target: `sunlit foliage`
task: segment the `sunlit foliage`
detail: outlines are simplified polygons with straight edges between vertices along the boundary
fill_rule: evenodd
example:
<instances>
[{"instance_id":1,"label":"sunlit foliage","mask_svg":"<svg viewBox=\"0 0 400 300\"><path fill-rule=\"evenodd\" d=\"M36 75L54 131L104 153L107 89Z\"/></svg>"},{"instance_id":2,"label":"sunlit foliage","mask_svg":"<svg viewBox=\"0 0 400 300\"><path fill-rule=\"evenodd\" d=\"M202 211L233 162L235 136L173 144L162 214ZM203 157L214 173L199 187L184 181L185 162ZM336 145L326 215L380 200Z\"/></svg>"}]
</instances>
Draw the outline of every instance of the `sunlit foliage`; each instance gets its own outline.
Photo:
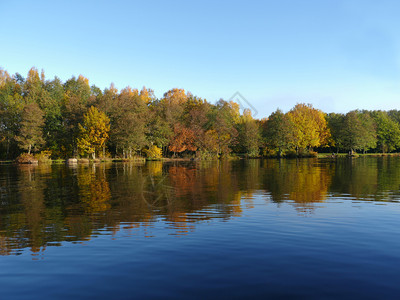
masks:
<instances>
[{"instance_id":1,"label":"sunlit foliage","mask_svg":"<svg viewBox=\"0 0 400 300\"><path fill-rule=\"evenodd\" d=\"M99 152L103 147L105 143L109 136L109 132L110 128L109 119L104 113L100 111L96 108L92 106L84 116L83 124L79 124L79 135L77 141L78 149L82 155L91 155L94 159L96 156L96 152Z\"/></svg>"},{"instance_id":2,"label":"sunlit foliage","mask_svg":"<svg viewBox=\"0 0 400 300\"><path fill-rule=\"evenodd\" d=\"M214 104L183 89L173 88L168 91L158 100L152 89L144 87L140 89L128 87L119 90L113 83L103 90L96 86L89 84L89 79L81 75L72 77L64 82L59 78L47 79L44 72L32 67L25 78L19 72L11 76L4 70L0 68L0 159L8 159L18 157L23 151L30 152L51 151L51 158L65 158L100 155L127 159L139 156L146 156L153 145L161 150L161 157L170 157L207 159L240 157L280 156L304 156L315 155L317 151L345 152L349 151L392 152L400 150L400 112L396 110L385 111L353 111L346 114L325 113L309 104L299 103L286 113L278 109L267 118L260 120L254 118L251 111L242 107L237 102L220 99ZM88 112L95 109L100 113L88 120Z\"/></svg>"}]
</instances>

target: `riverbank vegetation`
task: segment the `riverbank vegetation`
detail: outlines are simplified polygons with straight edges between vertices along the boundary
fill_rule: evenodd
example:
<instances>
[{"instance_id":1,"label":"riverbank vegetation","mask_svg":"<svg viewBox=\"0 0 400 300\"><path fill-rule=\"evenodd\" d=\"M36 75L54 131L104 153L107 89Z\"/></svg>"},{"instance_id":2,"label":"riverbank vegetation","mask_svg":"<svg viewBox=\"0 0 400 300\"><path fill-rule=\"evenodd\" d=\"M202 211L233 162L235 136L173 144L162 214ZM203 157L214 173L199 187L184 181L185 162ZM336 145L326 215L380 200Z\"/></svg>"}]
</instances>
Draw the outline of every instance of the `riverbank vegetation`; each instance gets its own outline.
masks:
<instances>
[{"instance_id":1,"label":"riverbank vegetation","mask_svg":"<svg viewBox=\"0 0 400 300\"><path fill-rule=\"evenodd\" d=\"M37 160L75 158L108 158L133 159L140 157L156 160L163 157L209 159L239 156L252 157L285 157L316 156L318 152L332 153L377 152L388 153L398 151L400 147L400 111L374 111L356 110L343 114L322 112L308 104L298 104L285 114L278 109L267 118L261 120L253 118L250 110L241 110L238 103L221 99L213 104L182 89L170 89L158 100L152 90L144 87L140 90L128 87L118 91L113 84L104 90L89 84L89 80L81 75L63 82L58 78L46 79L44 73L32 68L25 78L19 74L11 75L0 68L0 160L13 159L22 155L21 161L32 155Z\"/></svg>"}]
</instances>

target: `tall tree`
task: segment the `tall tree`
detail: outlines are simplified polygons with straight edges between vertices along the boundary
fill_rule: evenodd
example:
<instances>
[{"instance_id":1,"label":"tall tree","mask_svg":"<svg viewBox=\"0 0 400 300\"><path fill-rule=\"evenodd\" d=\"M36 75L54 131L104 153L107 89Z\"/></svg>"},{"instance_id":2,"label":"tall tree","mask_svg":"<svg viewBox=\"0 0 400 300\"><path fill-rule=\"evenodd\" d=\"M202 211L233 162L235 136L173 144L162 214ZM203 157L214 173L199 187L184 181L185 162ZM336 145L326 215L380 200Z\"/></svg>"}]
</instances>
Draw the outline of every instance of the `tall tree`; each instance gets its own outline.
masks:
<instances>
[{"instance_id":1,"label":"tall tree","mask_svg":"<svg viewBox=\"0 0 400 300\"><path fill-rule=\"evenodd\" d=\"M139 94L138 90L128 87L123 89L118 97L115 101L111 114L111 118L113 126L110 133L111 140L115 144L117 148L123 150L123 157L132 157L132 151L139 151L145 147L148 144L146 135L147 131L147 127L146 126L148 118L148 107Z\"/></svg>"},{"instance_id":2,"label":"tall tree","mask_svg":"<svg viewBox=\"0 0 400 300\"><path fill-rule=\"evenodd\" d=\"M184 120L187 127L193 132L195 136L194 143L198 151L205 154L210 151L207 150L206 133L211 127L212 125L210 121L209 116L211 112L211 106L208 102L204 100L199 98L194 97L188 101L185 109Z\"/></svg>"},{"instance_id":3,"label":"tall tree","mask_svg":"<svg viewBox=\"0 0 400 300\"><path fill-rule=\"evenodd\" d=\"M46 148L52 151L52 155L56 157L63 157L64 155L61 149L63 137L67 135L63 122L62 108L64 97L64 89L63 85L61 81L57 76L52 80L45 81L44 88L48 94L47 101L42 101L41 107L44 112L45 124L43 129L44 137L46 144Z\"/></svg>"},{"instance_id":4,"label":"tall tree","mask_svg":"<svg viewBox=\"0 0 400 300\"><path fill-rule=\"evenodd\" d=\"M0 142L4 151L2 154L3 158L9 158L10 152L18 149L17 145L15 141L15 137L18 133L21 123L21 116L24 105L22 95L22 86L25 80L21 77L18 81L15 76L11 77L7 72L0 69Z\"/></svg>"},{"instance_id":5,"label":"tall tree","mask_svg":"<svg viewBox=\"0 0 400 300\"><path fill-rule=\"evenodd\" d=\"M74 156L77 154L77 147L76 143L79 132L78 124L83 123L83 116L85 113L89 104L89 99L91 95L91 89L89 84L89 80L81 75L77 77L79 78L73 77L65 82L64 85L65 94L62 108L63 118L63 125L66 130L62 143L66 153Z\"/></svg>"},{"instance_id":6,"label":"tall tree","mask_svg":"<svg viewBox=\"0 0 400 300\"><path fill-rule=\"evenodd\" d=\"M282 157L283 151L287 150L295 146L294 125L290 118L280 110L278 109L270 115L265 123L264 131L264 136L267 147L274 149L278 149L278 155Z\"/></svg>"},{"instance_id":7,"label":"tall tree","mask_svg":"<svg viewBox=\"0 0 400 300\"><path fill-rule=\"evenodd\" d=\"M328 126L332 135L333 144L336 148L337 152L344 148L343 134L344 126L344 114L331 113L326 116L327 120Z\"/></svg>"},{"instance_id":8,"label":"tall tree","mask_svg":"<svg viewBox=\"0 0 400 300\"><path fill-rule=\"evenodd\" d=\"M251 157L255 157L258 156L259 152L261 137L260 131L259 124L252 116L251 111L247 109L245 109L241 117L238 126L239 138L239 143L245 153Z\"/></svg>"},{"instance_id":9,"label":"tall tree","mask_svg":"<svg viewBox=\"0 0 400 300\"><path fill-rule=\"evenodd\" d=\"M20 130L16 140L21 148L25 150L30 154L32 150L37 151L40 146L44 144L43 134L42 129L44 125L43 112L36 103L29 103L25 105L22 113Z\"/></svg>"},{"instance_id":10,"label":"tall tree","mask_svg":"<svg viewBox=\"0 0 400 300\"><path fill-rule=\"evenodd\" d=\"M239 105L232 101L228 102L222 99L217 102L210 115L210 121L212 125L211 129L217 133L218 149L219 155L224 156L228 155L236 145L238 141L238 132L236 128L238 123L239 123L240 117Z\"/></svg>"},{"instance_id":11,"label":"tall tree","mask_svg":"<svg viewBox=\"0 0 400 300\"><path fill-rule=\"evenodd\" d=\"M96 152L99 152L103 147L109 136L109 132L110 128L109 119L105 114L93 106L92 105L84 116L83 120L83 124L79 124L79 134L77 140L77 145L79 150L82 155L91 155L93 159L96 157Z\"/></svg>"},{"instance_id":12,"label":"tall tree","mask_svg":"<svg viewBox=\"0 0 400 300\"><path fill-rule=\"evenodd\" d=\"M147 124L148 129L147 134L147 139L150 144L156 145L162 149L165 154L168 145L173 135L173 129L170 124L165 118L163 111L162 103L159 101L153 101L149 106L149 116Z\"/></svg>"},{"instance_id":13,"label":"tall tree","mask_svg":"<svg viewBox=\"0 0 400 300\"><path fill-rule=\"evenodd\" d=\"M375 147L377 142L375 124L372 119L368 114L364 114L359 111L352 111L347 113L344 119L343 128L343 136L342 134L343 141L343 145L346 149L351 151L360 150L366 151L367 150Z\"/></svg>"}]
</instances>

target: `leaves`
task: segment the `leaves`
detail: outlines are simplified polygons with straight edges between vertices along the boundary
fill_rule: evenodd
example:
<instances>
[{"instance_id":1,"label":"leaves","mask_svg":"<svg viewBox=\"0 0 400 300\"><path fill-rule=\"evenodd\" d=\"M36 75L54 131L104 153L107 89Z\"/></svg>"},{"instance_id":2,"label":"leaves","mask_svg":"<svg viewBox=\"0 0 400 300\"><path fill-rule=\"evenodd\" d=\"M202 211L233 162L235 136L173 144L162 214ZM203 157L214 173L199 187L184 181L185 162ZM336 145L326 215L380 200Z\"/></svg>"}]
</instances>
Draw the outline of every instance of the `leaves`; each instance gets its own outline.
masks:
<instances>
[{"instance_id":1,"label":"leaves","mask_svg":"<svg viewBox=\"0 0 400 300\"><path fill-rule=\"evenodd\" d=\"M36 103L28 103L24 108L22 114L21 121L21 125L19 133L15 139L18 143L21 148L25 150L29 153L33 150L38 150L40 146L44 144L42 128L44 124L43 113L42 111Z\"/></svg>"},{"instance_id":2,"label":"leaves","mask_svg":"<svg viewBox=\"0 0 400 300\"><path fill-rule=\"evenodd\" d=\"M82 75L74 76L63 83L58 77L49 80L35 68L30 68L26 78L17 73L11 76L4 70L0 68L0 158L17 157L22 150L26 151L44 149L51 150L52 158L65 158L77 155L93 155L102 150L119 157L128 157L141 154L152 145L162 150L163 155L210 157L222 157L234 152L253 157L258 156L261 145L265 148L265 153L284 155L291 153L296 156L302 151L310 151L316 148L330 146L340 150L367 150L372 149L388 153L400 149L400 112L394 109L388 112L378 111L357 111L341 114L331 113L327 115L309 104L298 104L286 113L279 110L272 113L268 118L261 120L254 119L249 110L241 111L238 103L221 99L213 104L182 89L174 88L166 92L161 99L157 99L151 89L144 87L140 90L129 86L119 91L113 83L103 91L94 85L89 86L89 80ZM93 108L98 109L98 114L94 116ZM104 141L109 141L106 150Z\"/></svg>"},{"instance_id":3,"label":"leaves","mask_svg":"<svg viewBox=\"0 0 400 300\"><path fill-rule=\"evenodd\" d=\"M95 107L91 106L88 111L84 116L83 124L79 124L79 135L77 139L77 145L79 150L82 155L89 154L95 157L95 153L101 149L104 145L109 136L110 126L110 122L108 117L104 113L100 111Z\"/></svg>"},{"instance_id":4,"label":"leaves","mask_svg":"<svg viewBox=\"0 0 400 300\"><path fill-rule=\"evenodd\" d=\"M323 146L327 145L330 137L331 136L329 128L327 126L326 120L323 112L319 110L313 108L311 104L297 104L288 114L288 116L293 125L295 139L294 143L299 149L303 149L316 147Z\"/></svg>"},{"instance_id":5,"label":"leaves","mask_svg":"<svg viewBox=\"0 0 400 300\"><path fill-rule=\"evenodd\" d=\"M198 149L195 145L195 140L196 138L193 130L190 129L185 127L182 124L178 123L174 125L174 137L171 142L169 148L170 151L175 152L182 152L186 150L192 151L196 151Z\"/></svg>"}]
</instances>

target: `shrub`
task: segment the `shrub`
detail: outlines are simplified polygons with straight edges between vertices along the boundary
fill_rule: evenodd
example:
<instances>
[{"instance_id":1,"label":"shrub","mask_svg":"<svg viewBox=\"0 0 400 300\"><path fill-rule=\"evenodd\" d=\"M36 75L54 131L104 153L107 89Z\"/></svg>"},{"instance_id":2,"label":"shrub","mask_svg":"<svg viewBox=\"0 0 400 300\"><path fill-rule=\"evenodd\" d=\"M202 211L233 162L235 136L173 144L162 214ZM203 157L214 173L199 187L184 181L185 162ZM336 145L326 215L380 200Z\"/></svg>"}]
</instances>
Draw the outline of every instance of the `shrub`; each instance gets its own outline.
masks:
<instances>
[{"instance_id":1,"label":"shrub","mask_svg":"<svg viewBox=\"0 0 400 300\"><path fill-rule=\"evenodd\" d=\"M144 149L143 151L148 159L161 159L162 157L162 149L156 146L156 145L152 145L148 148L150 149Z\"/></svg>"},{"instance_id":2,"label":"shrub","mask_svg":"<svg viewBox=\"0 0 400 300\"><path fill-rule=\"evenodd\" d=\"M267 147L265 148L264 148L263 152L263 156L268 158L277 157L278 155L277 151L273 149L271 149Z\"/></svg>"},{"instance_id":3,"label":"shrub","mask_svg":"<svg viewBox=\"0 0 400 300\"><path fill-rule=\"evenodd\" d=\"M204 160L213 160L218 159L218 155L219 154L206 151L202 151L200 149L197 153L197 159Z\"/></svg>"},{"instance_id":4,"label":"shrub","mask_svg":"<svg viewBox=\"0 0 400 300\"><path fill-rule=\"evenodd\" d=\"M17 157L15 161L20 164L27 164L35 162L37 162L37 159L31 154L25 153L23 153Z\"/></svg>"},{"instance_id":5,"label":"shrub","mask_svg":"<svg viewBox=\"0 0 400 300\"><path fill-rule=\"evenodd\" d=\"M252 150L248 152L247 156L251 158L255 158L259 156L259 152L260 152L258 148L253 148L255 149L250 149Z\"/></svg>"},{"instance_id":6,"label":"shrub","mask_svg":"<svg viewBox=\"0 0 400 300\"><path fill-rule=\"evenodd\" d=\"M34 158L38 160L39 163L50 163L53 161L50 158L51 154L52 156L52 151L50 150L44 150L46 151L42 151L34 156Z\"/></svg>"},{"instance_id":7,"label":"shrub","mask_svg":"<svg viewBox=\"0 0 400 300\"><path fill-rule=\"evenodd\" d=\"M314 151L311 150L308 152L310 158L311 157L317 157L318 155L318 153Z\"/></svg>"},{"instance_id":8,"label":"shrub","mask_svg":"<svg viewBox=\"0 0 400 300\"><path fill-rule=\"evenodd\" d=\"M290 158L297 158L298 156L297 152L294 150L289 150L285 152L285 157Z\"/></svg>"}]
</instances>

